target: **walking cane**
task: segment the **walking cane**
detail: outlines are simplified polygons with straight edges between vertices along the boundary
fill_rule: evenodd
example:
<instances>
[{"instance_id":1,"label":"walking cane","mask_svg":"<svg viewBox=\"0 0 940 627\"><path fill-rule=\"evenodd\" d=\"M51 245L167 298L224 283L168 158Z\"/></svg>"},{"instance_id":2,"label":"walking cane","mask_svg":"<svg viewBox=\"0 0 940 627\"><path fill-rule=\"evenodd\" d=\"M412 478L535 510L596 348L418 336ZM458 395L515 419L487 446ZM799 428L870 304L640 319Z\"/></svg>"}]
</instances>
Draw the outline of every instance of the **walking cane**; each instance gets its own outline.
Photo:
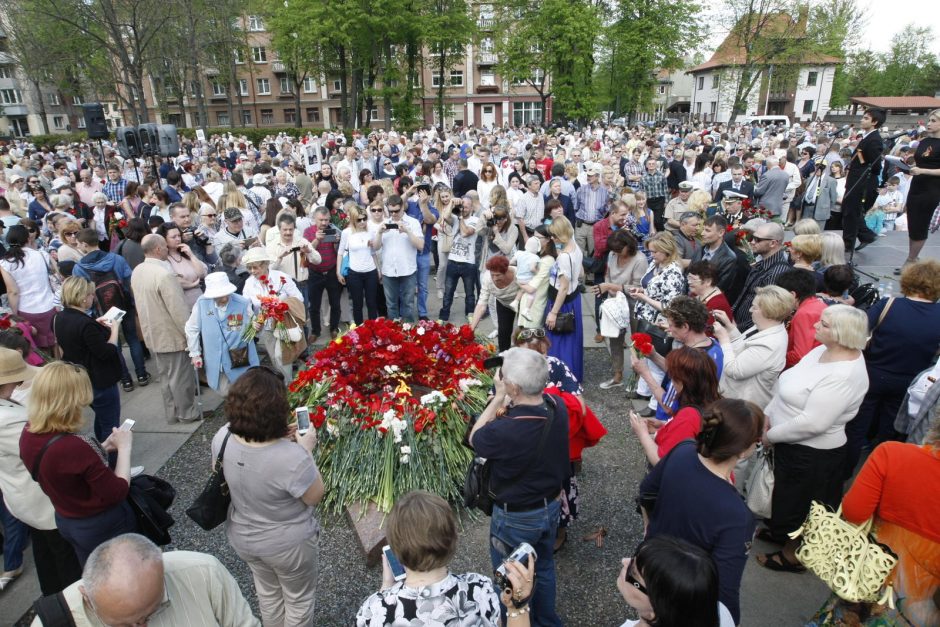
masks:
<instances>
[{"instance_id":1,"label":"walking cane","mask_svg":"<svg viewBox=\"0 0 940 627\"><path fill-rule=\"evenodd\" d=\"M198 414L200 419L203 417L204 411L201 395L200 382L198 373L198 369L193 365L193 369L195 380L196 398L199 414Z\"/></svg>"}]
</instances>

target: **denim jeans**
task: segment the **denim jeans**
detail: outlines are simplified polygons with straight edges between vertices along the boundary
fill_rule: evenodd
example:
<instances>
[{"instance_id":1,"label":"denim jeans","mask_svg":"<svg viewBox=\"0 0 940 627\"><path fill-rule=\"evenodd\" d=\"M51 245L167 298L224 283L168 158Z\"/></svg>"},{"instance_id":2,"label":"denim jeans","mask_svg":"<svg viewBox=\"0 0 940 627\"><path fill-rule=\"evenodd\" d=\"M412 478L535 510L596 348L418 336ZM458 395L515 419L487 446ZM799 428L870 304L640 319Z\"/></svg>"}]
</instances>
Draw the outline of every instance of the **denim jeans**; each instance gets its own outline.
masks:
<instances>
[{"instance_id":1,"label":"denim jeans","mask_svg":"<svg viewBox=\"0 0 940 627\"><path fill-rule=\"evenodd\" d=\"M307 283L310 313L309 317L312 335L321 335L321 306L323 291L327 292L330 310L329 323L330 331L338 331L341 312L340 305L342 286L339 282L334 268L324 273L310 271Z\"/></svg>"},{"instance_id":2,"label":"denim jeans","mask_svg":"<svg viewBox=\"0 0 940 627\"><path fill-rule=\"evenodd\" d=\"M490 548L491 562L494 569L522 542L527 542L534 548L538 557L535 569L535 587L530 601L531 615L531 624L537 626L561 626L562 623L555 610L556 591L556 578L553 551L560 515L560 501L554 500L544 507L524 512L508 512L500 506L494 506L491 519L490 536Z\"/></svg>"},{"instance_id":3,"label":"denim jeans","mask_svg":"<svg viewBox=\"0 0 940 627\"><path fill-rule=\"evenodd\" d=\"M465 292L465 314L469 316L473 312L475 305L475 296L476 282L480 276L476 264L450 260L447 265L443 304L440 312L439 319L446 322L450 320L450 312L457 286L458 279L462 279Z\"/></svg>"},{"instance_id":4,"label":"denim jeans","mask_svg":"<svg viewBox=\"0 0 940 627\"><path fill-rule=\"evenodd\" d=\"M417 267L417 307L419 317L428 317L427 304L429 279L431 259L431 252L426 253L420 253L416 255Z\"/></svg>"},{"instance_id":5,"label":"denim jeans","mask_svg":"<svg viewBox=\"0 0 940 627\"><path fill-rule=\"evenodd\" d=\"M120 397L117 384L104 388L93 388L93 398L91 406L95 415L94 422L94 429L95 437L101 442L105 441L111 434L111 429L120 425L121 408Z\"/></svg>"},{"instance_id":6,"label":"denim jeans","mask_svg":"<svg viewBox=\"0 0 940 627\"><path fill-rule=\"evenodd\" d=\"M378 289L378 277L376 269L362 273L350 270L346 278L346 283L352 306L352 315L357 326L363 323L363 301L365 301L368 319L375 319L378 315L377 305Z\"/></svg>"},{"instance_id":7,"label":"denim jeans","mask_svg":"<svg viewBox=\"0 0 940 627\"><path fill-rule=\"evenodd\" d=\"M392 319L400 319L412 322L416 321L415 307L417 272L408 275L396 277L383 276L383 285L387 308L387 318Z\"/></svg>"},{"instance_id":8,"label":"denim jeans","mask_svg":"<svg viewBox=\"0 0 940 627\"><path fill-rule=\"evenodd\" d=\"M124 339L128 345L134 365L137 377L144 377L147 373L145 362L143 347L137 335L136 316L133 312L129 312L123 318L121 322L121 329ZM121 350L121 345L119 341L119 353L121 353L122 375L122 381L133 381L131 377Z\"/></svg>"},{"instance_id":9,"label":"denim jeans","mask_svg":"<svg viewBox=\"0 0 940 627\"><path fill-rule=\"evenodd\" d=\"M2 498L0 498L0 520L3 530L3 571L14 571L23 565L23 555L29 534L29 527L15 517L8 511Z\"/></svg>"}]
</instances>

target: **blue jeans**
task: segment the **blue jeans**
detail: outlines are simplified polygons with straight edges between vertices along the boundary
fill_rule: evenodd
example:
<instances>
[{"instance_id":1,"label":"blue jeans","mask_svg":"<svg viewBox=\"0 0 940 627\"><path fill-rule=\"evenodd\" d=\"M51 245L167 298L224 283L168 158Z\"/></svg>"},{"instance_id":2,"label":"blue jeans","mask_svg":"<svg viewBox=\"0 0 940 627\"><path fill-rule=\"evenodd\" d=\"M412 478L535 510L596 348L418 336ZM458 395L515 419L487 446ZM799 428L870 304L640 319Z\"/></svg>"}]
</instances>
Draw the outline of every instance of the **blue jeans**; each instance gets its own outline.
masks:
<instances>
[{"instance_id":1,"label":"blue jeans","mask_svg":"<svg viewBox=\"0 0 940 627\"><path fill-rule=\"evenodd\" d=\"M23 563L23 555L29 533L29 527L15 517L8 511L2 498L0 498L0 520L3 530L3 570L7 572L17 570Z\"/></svg>"},{"instance_id":2,"label":"blue jeans","mask_svg":"<svg viewBox=\"0 0 940 627\"><path fill-rule=\"evenodd\" d=\"M465 314L469 316L473 312L475 305L475 296L476 282L479 276L476 264L449 260L447 266L444 292L444 299L439 319L446 322L450 320L450 312L457 286L458 279L462 279L465 292Z\"/></svg>"},{"instance_id":3,"label":"blue jeans","mask_svg":"<svg viewBox=\"0 0 940 627\"><path fill-rule=\"evenodd\" d=\"M429 276L430 272L431 256L430 252L426 253L420 253L416 255L417 267L417 307L419 317L428 317L427 304Z\"/></svg>"},{"instance_id":4,"label":"blue jeans","mask_svg":"<svg viewBox=\"0 0 940 627\"><path fill-rule=\"evenodd\" d=\"M99 442L103 442L111 435L112 427L118 427L120 423L121 410L120 395L117 384L104 388L93 388L93 398L91 406L95 414L94 423L94 433Z\"/></svg>"},{"instance_id":5,"label":"blue jeans","mask_svg":"<svg viewBox=\"0 0 940 627\"><path fill-rule=\"evenodd\" d=\"M143 347L137 335L136 320L133 310L123 317L121 324L121 328L124 338L128 345L137 376L142 377L147 374L144 355ZM132 381L131 377L121 350L120 340L118 346L121 357L122 371L122 381Z\"/></svg>"},{"instance_id":6,"label":"blue jeans","mask_svg":"<svg viewBox=\"0 0 940 627\"><path fill-rule=\"evenodd\" d=\"M535 570L535 585L530 603L531 613L531 624L537 626L561 626L562 623L555 610L556 588L556 580L553 551L560 515L560 501L554 500L544 507L524 512L506 512L501 506L494 506L491 519L490 536L490 548L491 562L494 569L522 542L527 542L534 548L538 557Z\"/></svg>"},{"instance_id":7,"label":"blue jeans","mask_svg":"<svg viewBox=\"0 0 940 627\"><path fill-rule=\"evenodd\" d=\"M376 270L362 273L350 270L346 278L346 286L352 302L352 312L355 323L360 326L363 322L363 300L365 302L368 315L368 319L374 319L378 317L377 305L378 287L378 276Z\"/></svg>"},{"instance_id":8,"label":"blue jeans","mask_svg":"<svg viewBox=\"0 0 940 627\"><path fill-rule=\"evenodd\" d=\"M416 321L415 310L415 297L417 278L417 272L408 275L396 277L383 276L383 285L389 319L400 319L412 322Z\"/></svg>"}]
</instances>

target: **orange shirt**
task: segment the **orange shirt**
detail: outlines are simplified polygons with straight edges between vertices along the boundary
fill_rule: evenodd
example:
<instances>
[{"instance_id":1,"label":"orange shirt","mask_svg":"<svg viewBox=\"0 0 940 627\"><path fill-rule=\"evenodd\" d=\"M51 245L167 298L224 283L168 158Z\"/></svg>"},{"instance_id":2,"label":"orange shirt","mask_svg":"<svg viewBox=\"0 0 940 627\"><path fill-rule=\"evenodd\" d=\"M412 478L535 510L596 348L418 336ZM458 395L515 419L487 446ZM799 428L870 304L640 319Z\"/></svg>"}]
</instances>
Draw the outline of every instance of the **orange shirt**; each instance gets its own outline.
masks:
<instances>
[{"instance_id":1,"label":"orange shirt","mask_svg":"<svg viewBox=\"0 0 940 627\"><path fill-rule=\"evenodd\" d=\"M843 501L843 514L848 521L859 525L876 513L879 518L918 534L935 542L940 542L940 450L928 445L922 446L897 442L887 442L880 445L872 452Z\"/></svg>"}]
</instances>

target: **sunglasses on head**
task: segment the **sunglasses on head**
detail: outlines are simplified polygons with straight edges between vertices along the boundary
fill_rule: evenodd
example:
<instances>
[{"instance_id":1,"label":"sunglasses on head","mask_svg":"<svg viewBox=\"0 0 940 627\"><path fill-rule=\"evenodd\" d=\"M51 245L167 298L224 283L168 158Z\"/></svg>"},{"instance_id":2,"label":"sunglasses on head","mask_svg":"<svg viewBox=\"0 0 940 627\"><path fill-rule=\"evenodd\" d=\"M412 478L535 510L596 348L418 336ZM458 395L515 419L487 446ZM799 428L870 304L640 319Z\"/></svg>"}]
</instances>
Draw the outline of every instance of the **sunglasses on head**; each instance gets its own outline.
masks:
<instances>
[{"instance_id":1,"label":"sunglasses on head","mask_svg":"<svg viewBox=\"0 0 940 627\"><path fill-rule=\"evenodd\" d=\"M535 339L541 339L545 337L545 331L541 327L536 329L525 329L519 332L516 337L516 342L526 342Z\"/></svg>"}]
</instances>

